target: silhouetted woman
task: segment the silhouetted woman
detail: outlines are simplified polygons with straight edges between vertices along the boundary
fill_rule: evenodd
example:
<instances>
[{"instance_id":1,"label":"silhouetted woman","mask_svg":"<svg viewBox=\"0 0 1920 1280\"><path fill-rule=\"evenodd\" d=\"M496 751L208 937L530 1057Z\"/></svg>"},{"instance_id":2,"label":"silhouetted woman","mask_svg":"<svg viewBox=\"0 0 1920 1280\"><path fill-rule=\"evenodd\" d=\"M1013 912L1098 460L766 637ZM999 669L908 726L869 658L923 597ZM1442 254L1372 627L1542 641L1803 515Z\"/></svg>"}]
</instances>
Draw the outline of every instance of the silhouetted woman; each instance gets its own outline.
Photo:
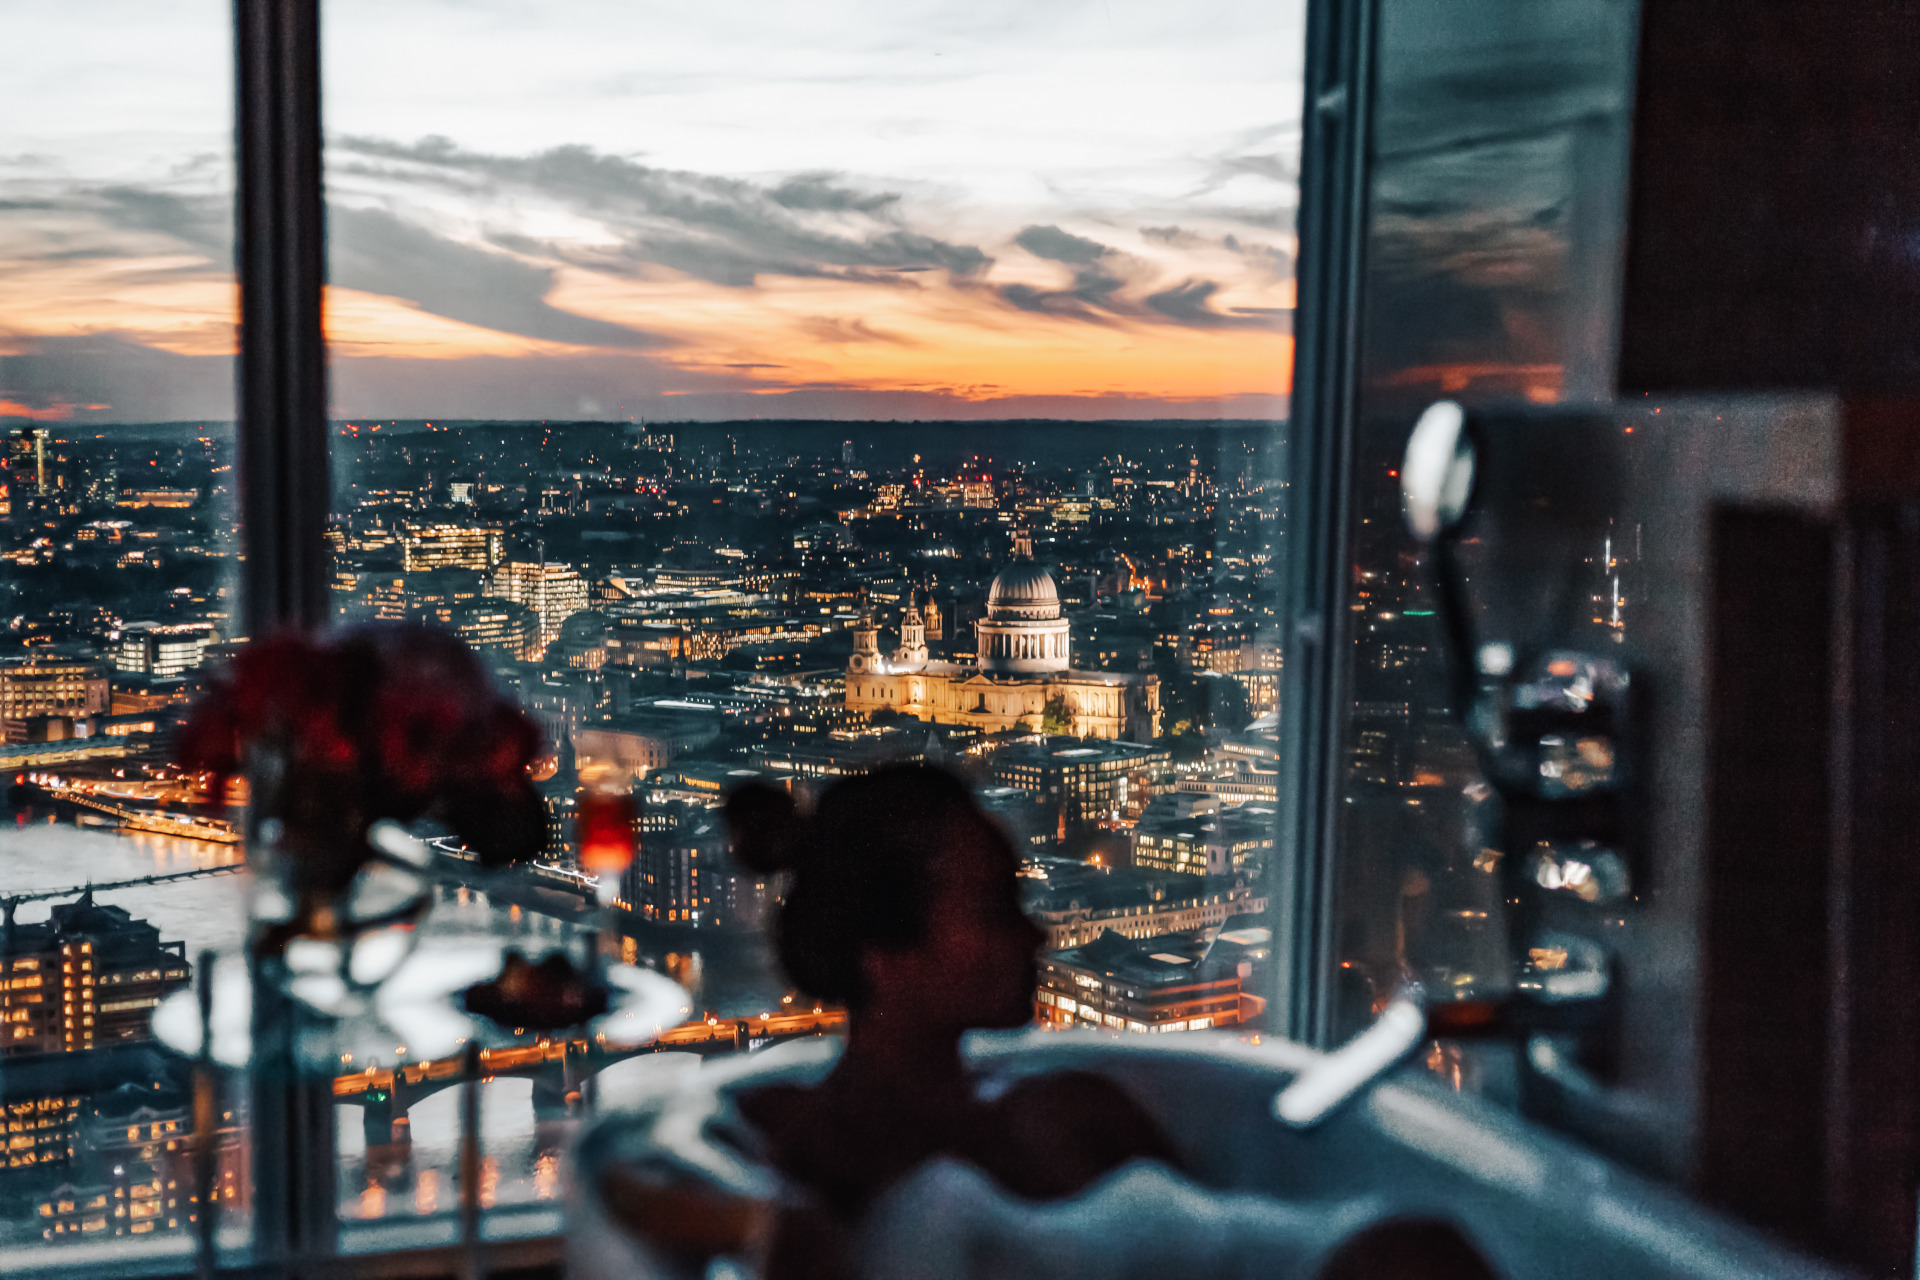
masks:
<instances>
[{"instance_id":1,"label":"silhouetted woman","mask_svg":"<svg viewBox=\"0 0 1920 1280\"><path fill-rule=\"evenodd\" d=\"M773 1162L817 1201L817 1210L787 1214L777 1229L767 1274L779 1277L847 1274L850 1231L881 1192L931 1158L944 1155L973 1164L1014 1194L1040 1200L1071 1196L1133 1159L1172 1160L1171 1148L1159 1128L1117 1084L1087 1072L1062 1072L1022 1079L1002 1087L977 1077L960 1055L960 1038L971 1029L1015 1029L1032 1021L1036 955L1044 935L1021 913L1015 850L957 778L929 766L894 766L840 782L827 791L813 816L797 820L786 795L765 787L738 791L727 806L738 859L757 870L792 872L777 928L778 953L793 982L807 995L846 1006L850 1024L845 1049L830 1075L816 1086L763 1086L740 1100L745 1116L768 1137Z\"/></svg>"}]
</instances>

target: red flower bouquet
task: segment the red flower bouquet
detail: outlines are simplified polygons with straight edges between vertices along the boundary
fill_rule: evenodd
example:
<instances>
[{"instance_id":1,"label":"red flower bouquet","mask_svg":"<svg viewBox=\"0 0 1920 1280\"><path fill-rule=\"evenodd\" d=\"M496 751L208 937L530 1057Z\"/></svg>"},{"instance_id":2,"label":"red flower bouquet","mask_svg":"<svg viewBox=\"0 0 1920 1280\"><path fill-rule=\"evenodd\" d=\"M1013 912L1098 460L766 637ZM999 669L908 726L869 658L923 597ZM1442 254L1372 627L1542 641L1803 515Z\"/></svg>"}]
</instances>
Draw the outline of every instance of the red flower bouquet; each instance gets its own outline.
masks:
<instances>
[{"instance_id":1,"label":"red flower bouquet","mask_svg":"<svg viewBox=\"0 0 1920 1280\"><path fill-rule=\"evenodd\" d=\"M545 846L545 810L527 769L541 744L538 728L495 690L487 669L457 637L417 625L375 625L324 636L281 635L247 645L192 712L179 742L182 763L212 773L215 797L224 794L226 780L244 772L250 783L255 829L298 895L342 892L369 858L368 831L383 818L405 824L429 815L447 824L484 865L495 866L532 857Z\"/></svg>"}]
</instances>

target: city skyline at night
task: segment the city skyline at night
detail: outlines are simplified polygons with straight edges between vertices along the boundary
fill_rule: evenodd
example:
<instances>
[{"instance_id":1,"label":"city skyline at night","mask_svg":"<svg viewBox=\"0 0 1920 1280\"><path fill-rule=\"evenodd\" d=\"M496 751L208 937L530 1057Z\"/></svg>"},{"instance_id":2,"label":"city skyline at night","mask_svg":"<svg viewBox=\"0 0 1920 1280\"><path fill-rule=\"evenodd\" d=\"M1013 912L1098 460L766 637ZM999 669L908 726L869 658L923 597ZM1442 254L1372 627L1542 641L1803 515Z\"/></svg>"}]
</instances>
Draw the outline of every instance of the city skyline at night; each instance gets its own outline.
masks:
<instances>
[{"instance_id":1,"label":"city skyline at night","mask_svg":"<svg viewBox=\"0 0 1920 1280\"><path fill-rule=\"evenodd\" d=\"M748 778L806 795L882 762L926 760L963 774L1021 851L1028 904L1066 947L1117 929L1152 956L1194 952L1263 911L1276 777L1277 604L1284 546L1285 426L1271 422L905 424L813 421L492 423L360 420L335 427L329 592L335 624L426 622L460 635L540 727L549 750L533 771L548 811L549 849L522 877L528 905L594 890L572 832L583 787L629 784L640 801L633 858L612 892L620 954L685 982L698 1012L667 1043L709 1053L822 1030L841 1015L797 999L764 943L779 885L734 865L720 803ZM207 807L202 778L176 758L175 728L238 647L230 443L202 424L40 425L8 434L0 531L0 715L9 845L50 854L0 885L32 930L62 889L98 878L103 900L155 925L192 955L238 945L244 910L243 814ZM398 1194L448 1176L453 1151L427 1098L414 1104L418 1147L377 1140L341 1159L343 1213L369 1220L438 1211L439 1197ZM1252 935L1206 1011L1145 1010L1091 998L1043 1006L1047 1023L1163 1033L1253 1018L1267 947ZM893 668L901 664L1019 695L998 719L849 697L855 668ZM13 1171L23 1212L0 1220L0 1241L83 1239L104 1183L60 1191L64 1168ZM484 890L442 889L434 919L547 947L566 946L579 922L523 909L514 887L489 880ZM549 1197L557 1132L534 1100L499 1154L511 1196ZM86 1118L126 1082L116 1075L92 1092L59 1094L80 1170L101 1164ZM1047 650L1038 680L999 669L1016 648ZM128 1069L140 1089L167 1083L141 1059ZM1076 712L1069 695L1090 690L1113 703Z\"/></svg>"}]
</instances>

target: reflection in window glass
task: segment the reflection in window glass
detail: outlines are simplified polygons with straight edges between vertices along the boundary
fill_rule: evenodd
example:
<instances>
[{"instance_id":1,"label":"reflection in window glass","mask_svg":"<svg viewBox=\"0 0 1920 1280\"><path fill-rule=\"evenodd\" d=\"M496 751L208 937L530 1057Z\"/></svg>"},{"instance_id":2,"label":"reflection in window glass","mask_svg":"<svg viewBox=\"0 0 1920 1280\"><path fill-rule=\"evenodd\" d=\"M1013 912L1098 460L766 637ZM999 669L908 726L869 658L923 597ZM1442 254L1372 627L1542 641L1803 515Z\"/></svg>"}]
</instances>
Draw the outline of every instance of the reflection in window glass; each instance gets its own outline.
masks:
<instances>
[{"instance_id":1,"label":"reflection in window glass","mask_svg":"<svg viewBox=\"0 0 1920 1280\"><path fill-rule=\"evenodd\" d=\"M842 4L711 9L662 4L466 5L386 0L329 7L326 50L334 453L333 591L339 619L430 618L479 648L546 729L553 844L537 880L559 944L588 920L573 819L585 790L630 787L642 798L638 857L617 882L620 954L676 976L694 995L695 1018L665 1037L674 1053L729 1052L832 1029L839 1015L786 986L763 941L780 885L733 864L716 805L744 779L807 792L888 759L931 759L965 772L1026 853L1031 907L1049 932L1037 1023L1147 1033L1221 1027L1255 1033L1269 949L1264 874L1273 839L1284 418L1289 375L1301 40L1300 4ZM454 1110L449 1096L401 1118L366 1113L365 1141L342 1139L343 1215L390 1222L452 1211ZM549 1199L567 1113L538 1084L498 1077L483 1099L489 1204Z\"/></svg>"},{"instance_id":2,"label":"reflection in window glass","mask_svg":"<svg viewBox=\"0 0 1920 1280\"><path fill-rule=\"evenodd\" d=\"M188 1139L193 1128L188 1064L152 1043L147 1020L160 997L189 983L203 949L236 946L244 932L240 876L216 874L242 861L232 826L183 806L191 797L169 755L169 728L233 635L235 542L231 478L235 299L231 260L231 35L229 6L200 0L160 7L110 1L92 6L12 6L4 21L10 57L0 82L9 110L0 137L0 685L0 1164L0 1270L77 1267L136 1253L185 1260L199 1216ZM228 1247L242 1241L249 1161L237 1088L219 1104L214 1194Z\"/></svg>"},{"instance_id":3,"label":"reflection in window glass","mask_svg":"<svg viewBox=\"0 0 1920 1280\"><path fill-rule=\"evenodd\" d=\"M1493 16L1467 15L1441 3L1396 4L1381 27L1360 395L1351 504L1344 762L1336 875L1333 1037L1340 1040L1367 1024L1405 981L1419 981L1431 999L1499 999L1511 994L1520 967L1541 960L1510 944L1501 884L1502 861L1531 851L1501 848L1501 817L1453 703L1450 663L1471 659L1450 652L1435 563L1406 533L1399 473L1410 429L1422 410L1443 397L1467 404L1579 404L1610 394L1614 259L1620 243L1627 111L1632 80L1633 15L1616 5L1551 5ZM1594 537L1568 572L1581 574L1592 629L1570 643L1609 656L1630 627L1636 532L1623 526ZM1456 1087L1511 1091L1511 1048L1452 1042L1432 1047L1427 1064ZM1551 45L1566 55L1541 76L1536 52Z\"/></svg>"}]
</instances>

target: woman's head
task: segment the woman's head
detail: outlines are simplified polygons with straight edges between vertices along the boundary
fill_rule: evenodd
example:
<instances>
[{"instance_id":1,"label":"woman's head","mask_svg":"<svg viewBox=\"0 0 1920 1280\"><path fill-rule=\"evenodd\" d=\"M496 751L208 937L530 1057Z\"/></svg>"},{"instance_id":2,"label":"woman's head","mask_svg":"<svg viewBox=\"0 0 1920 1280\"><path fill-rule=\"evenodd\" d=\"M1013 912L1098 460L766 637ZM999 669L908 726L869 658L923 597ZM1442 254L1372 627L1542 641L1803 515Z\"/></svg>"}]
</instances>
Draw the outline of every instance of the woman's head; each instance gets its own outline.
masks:
<instances>
[{"instance_id":1,"label":"woman's head","mask_svg":"<svg viewBox=\"0 0 1920 1280\"><path fill-rule=\"evenodd\" d=\"M1034 957L1042 936L1019 910L1016 857L1009 842L956 777L930 766L892 766L838 782L825 793L813 814L799 818L785 794L763 787L742 788L727 803L737 856L755 869L793 873L776 929L779 954L793 982L813 997L845 1004L857 1012L884 1011L889 1018L909 1016L946 1029L1019 1025L1031 1018Z\"/></svg>"}]
</instances>

